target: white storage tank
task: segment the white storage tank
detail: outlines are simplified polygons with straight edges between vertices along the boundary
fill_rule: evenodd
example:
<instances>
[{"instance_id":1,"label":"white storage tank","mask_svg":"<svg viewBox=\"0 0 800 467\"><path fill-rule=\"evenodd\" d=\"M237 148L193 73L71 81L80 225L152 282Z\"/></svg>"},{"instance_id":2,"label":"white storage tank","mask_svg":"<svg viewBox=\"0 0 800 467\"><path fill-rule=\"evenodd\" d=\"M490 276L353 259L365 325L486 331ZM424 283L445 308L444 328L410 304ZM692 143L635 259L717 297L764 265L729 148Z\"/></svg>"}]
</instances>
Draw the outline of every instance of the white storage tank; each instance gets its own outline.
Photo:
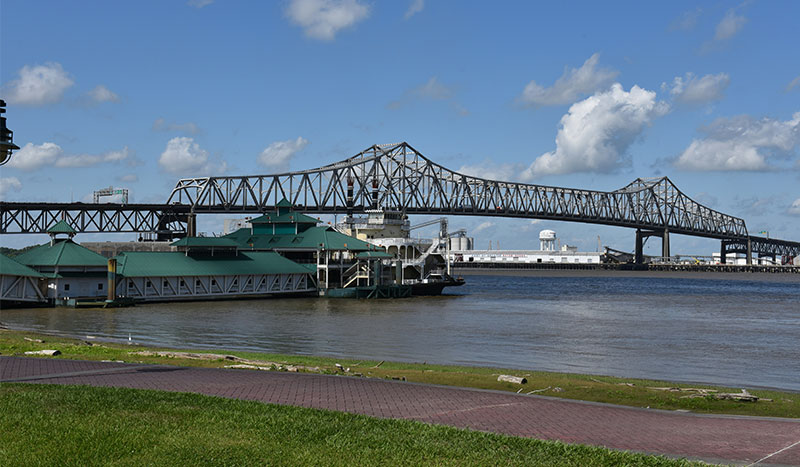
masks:
<instances>
[{"instance_id":1,"label":"white storage tank","mask_svg":"<svg viewBox=\"0 0 800 467\"><path fill-rule=\"evenodd\" d=\"M450 250L457 251L465 251L473 249L473 238L469 237L450 237Z\"/></svg>"},{"instance_id":2,"label":"white storage tank","mask_svg":"<svg viewBox=\"0 0 800 467\"><path fill-rule=\"evenodd\" d=\"M542 230L539 235L540 243L540 250L547 251L556 251L556 232L552 230Z\"/></svg>"}]
</instances>

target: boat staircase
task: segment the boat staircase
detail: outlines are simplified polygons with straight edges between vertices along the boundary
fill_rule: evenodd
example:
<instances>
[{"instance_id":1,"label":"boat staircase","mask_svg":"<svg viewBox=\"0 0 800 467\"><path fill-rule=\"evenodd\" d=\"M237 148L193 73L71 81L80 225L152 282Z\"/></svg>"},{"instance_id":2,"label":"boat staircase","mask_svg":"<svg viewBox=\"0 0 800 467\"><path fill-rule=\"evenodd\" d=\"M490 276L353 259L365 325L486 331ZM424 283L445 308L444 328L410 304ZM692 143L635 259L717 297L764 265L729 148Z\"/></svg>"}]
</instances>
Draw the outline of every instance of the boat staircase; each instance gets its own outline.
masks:
<instances>
[{"instance_id":1,"label":"boat staircase","mask_svg":"<svg viewBox=\"0 0 800 467\"><path fill-rule=\"evenodd\" d=\"M343 279L343 287L346 288L353 286L354 281L356 286L361 285L359 279L366 279L366 285L368 285L371 277L369 265L361 262L357 262L342 273Z\"/></svg>"}]
</instances>

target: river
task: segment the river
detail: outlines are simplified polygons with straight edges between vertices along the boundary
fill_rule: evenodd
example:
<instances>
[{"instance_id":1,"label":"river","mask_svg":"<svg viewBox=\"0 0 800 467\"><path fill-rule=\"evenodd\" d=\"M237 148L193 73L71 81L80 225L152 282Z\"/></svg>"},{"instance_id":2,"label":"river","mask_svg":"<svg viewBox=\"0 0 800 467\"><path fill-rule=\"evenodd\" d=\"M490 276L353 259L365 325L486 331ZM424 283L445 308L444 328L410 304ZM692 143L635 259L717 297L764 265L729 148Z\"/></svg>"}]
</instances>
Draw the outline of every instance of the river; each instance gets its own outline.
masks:
<instances>
[{"instance_id":1,"label":"river","mask_svg":"<svg viewBox=\"0 0 800 467\"><path fill-rule=\"evenodd\" d=\"M389 300L368 300L306 298L152 304L120 309L87 309L47 308L0 310L0 322L12 328L109 339L131 339L136 343L183 348L243 350L349 358L487 366L710 383L739 387L768 387L800 391L800 280L769 281L729 280L665 277L572 277L568 275L560 277L468 276L466 286L448 290L449 296Z\"/></svg>"}]
</instances>

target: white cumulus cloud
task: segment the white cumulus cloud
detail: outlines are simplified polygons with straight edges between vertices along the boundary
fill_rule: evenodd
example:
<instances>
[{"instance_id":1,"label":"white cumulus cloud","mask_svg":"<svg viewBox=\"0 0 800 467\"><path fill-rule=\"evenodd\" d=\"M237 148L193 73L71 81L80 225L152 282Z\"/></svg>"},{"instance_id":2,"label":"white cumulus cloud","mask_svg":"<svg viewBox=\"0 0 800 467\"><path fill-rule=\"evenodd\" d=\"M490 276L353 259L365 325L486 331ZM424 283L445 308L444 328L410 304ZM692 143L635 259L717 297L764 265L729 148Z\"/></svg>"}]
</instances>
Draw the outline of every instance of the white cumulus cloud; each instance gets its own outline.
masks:
<instances>
[{"instance_id":1,"label":"white cumulus cloud","mask_svg":"<svg viewBox=\"0 0 800 467\"><path fill-rule=\"evenodd\" d=\"M665 102L657 101L655 92L646 90L634 85L627 93L619 83L614 83L609 90L595 94L571 106L567 114L562 117L556 139L556 149L539 156L522 175L523 179L531 179L537 176L548 174L560 174L578 172L611 172L626 165L627 150L653 120L669 112L669 106Z\"/></svg>"},{"instance_id":2,"label":"white cumulus cloud","mask_svg":"<svg viewBox=\"0 0 800 467\"><path fill-rule=\"evenodd\" d=\"M116 151L111 151L97 155L88 154L74 155L65 155L59 158L56 162L56 166L66 168L72 167L76 168L81 167L89 167L105 163L118 163L128 159L131 153L126 146L122 150Z\"/></svg>"},{"instance_id":3,"label":"white cumulus cloud","mask_svg":"<svg viewBox=\"0 0 800 467\"><path fill-rule=\"evenodd\" d=\"M218 163L209 160L209 153L198 145L192 138L186 137L177 137L172 139L168 142L164 152L161 155L158 162L162 169L166 172L182 176L187 176L215 174L223 174L227 168L227 164L223 161Z\"/></svg>"},{"instance_id":4,"label":"white cumulus cloud","mask_svg":"<svg viewBox=\"0 0 800 467\"><path fill-rule=\"evenodd\" d=\"M795 215L800 216L800 198L799 198L794 201L793 202L788 209L788 213L792 215Z\"/></svg>"},{"instance_id":5,"label":"white cumulus cloud","mask_svg":"<svg viewBox=\"0 0 800 467\"><path fill-rule=\"evenodd\" d=\"M693 171L754 171L773 169L769 159L785 157L791 154L800 144L800 111L793 115L792 120L782 121L766 118L758 120L745 116L718 119L701 131L706 134L706 138L694 139L689 145L674 161L674 166L681 169Z\"/></svg>"},{"instance_id":6,"label":"white cumulus cloud","mask_svg":"<svg viewBox=\"0 0 800 467\"><path fill-rule=\"evenodd\" d=\"M63 151L61 147L54 143L46 142L40 145L35 145L29 142L25 145L13 155L7 165L7 167L28 171L32 171L42 167L55 165L56 160L63 155Z\"/></svg>"},{"instance_id":7,"label":"white cumulus cloud","mask_svg":"<svg viewBox=\"0 0 800 467\"><path fill-rule=\"evenodd\" d=\"M412 0L410 6L405 13L404 18L407 20L417 13L421 12L424 8L425 4L425 0Z\"/></svg>"},{"instance_id":8,"label":"white cumulus cloud","mask_svg":"<svg viewBox=\"0 0 800 467\"><path fill-rule=\"evenodd\" d=\"M94 88L88 92L88 96L92 99L91 100L97 103L108 102L117 102L120 100L118 95L110 90L104 85L98 85Z\"/></svg>"},{"instance_id":9,"label":"white cumulus cloud","mask_svg":"<svg viewBox=\"0 0 800 467\"><path fill-rule=\"evenodd\" d=\"M5 197L6 194L12 191L18 192L22 189L22 185L20 181L15 177L5 177L0 179L0 198Z\"/></svg>"},{"instance_id":10,"label":"white cumulus cloud","mask_svg":"<svg viewBox=\"0 0 800 467\"><path fill-rule=\"evenodd\" d=\"M101 154L83 154L71 155L65 154L60 146L51 142L46 142L40 145L27 144L14 154L6 167L27 171L33 171L45 167L74 168L89 167L106 163L119 163L126 160L133 161L132 152L126 147L118 151L111 151Z\"/></svg>"},{"instance_id":11,"label":"white cumulus cloud","mask_svg":"<svg viewBox=\"0 0 800 467\"><path fill-rule=\"evenodd\" d=\"M728 10L725 15L716 28L714 39L718 41L726 40L731 38L739 32L747 22L747 18L741 15L737 14L736 9L734 8Z\"/></svg>"},{"instance_id":12,"label":"white cumulus cloud","mask_svg":"<svg viewBox=\"0 0 800 467\"><path fill-rule=\"evenodd\" d=\"M298 136L298 138L284 141L273 142L268 147L263 150L258 159L259 164L269 169L274 172L288 172L291 159L300 151L309 144L308 140Z\"/></svg>"},{"instance_id":13,"label":"white cumulus cloud","mask_svg":"<svg viewBox=\"0 0 800 467\"><path fill-rule=\"evenodd\" d=\"M669 89L671 96L678 102L688 104L701 104L721 100L724 96L724 92L730 83L730 79L728 73L721 73L714 75L710 74L699 77L690 72L683 77L675 77L671 85L663 82L662 87L663 91Z\"/></svg>"},{"instance_id":14,"label":"white cumulus cloud","mask_svg":"<svg viewBox=\"0 0 800 467\"><path fill-rule=\"evenodd\" d=\"M19 71L19 78L8 83L3 90L5 97L9 104L37 106L59 102L65 91L75 83L59 63L47 63L43 65L25 66Z\"/></svg>"},{"instance_id":15,"label":"white cumulus cloud","mask_svg":"<svg viewBox=\"0 0 800 467\"><path fill-rule=\"evenodd\" d=\"M291 22L303 28L307 36L315 39L326 40L333 40L339 31L352 26L358 22L367 18L369 14L369 7L354 0L291 0L286 10L286 14Z\"/></svg>"},{"instance_id":16,"label":"white cumulus cloud","mask_svg":"<svg viewBox=\"0 0 800 467\"><path fill-rule=\"evenodd\" d=\"M595 53L585 61L580 68L566 69L551 87L544 87L534 81L529 82L525 87L519 101L532 107L568 104L574 102L581 96L592 93L605 88L612 83L618 72L611 69L598 69L599 54Z\"/></svg>"}]
</instances>

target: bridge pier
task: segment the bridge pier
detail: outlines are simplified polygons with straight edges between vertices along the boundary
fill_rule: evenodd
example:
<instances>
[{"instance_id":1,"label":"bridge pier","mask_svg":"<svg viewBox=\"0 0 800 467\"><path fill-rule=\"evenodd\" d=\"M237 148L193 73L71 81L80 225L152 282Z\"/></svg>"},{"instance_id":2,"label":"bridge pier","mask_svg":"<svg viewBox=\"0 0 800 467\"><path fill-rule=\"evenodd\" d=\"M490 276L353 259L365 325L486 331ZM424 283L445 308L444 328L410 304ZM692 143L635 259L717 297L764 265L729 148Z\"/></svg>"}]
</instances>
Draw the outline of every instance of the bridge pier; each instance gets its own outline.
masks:
<instances>
[{"instance_id":1,"label":"bridge pier","mask_svg":"<svg viewBox=\"0 0 800 467\"><path fill-rule=\"evenodd\" d=\"M643 264L643 237L641 229L636 229L635 249L634 260L634 264Z\"/></svg>"},{"instance_id":2,"label":"bridge pier","mask_svg":"<svg viewBox=\"0 0 800 467\"><path fill-rule=\"evenodd\" d=\"M644 239L653 236L660 237L662 241L662 257L671 257L670 251L669 230L665 229L662 231L644 231L641 229L636 229L636 235L634 261L635 264L644 264L644 258L643 249L644 243Z\"/></svg>"},{"instance_id":3,"label":"bridge pier","mask_svg":"<svg viewBox=\"0 0 800 467\"><path fill-rule=\"evenodd\" d=\"M196 237L196 213L191 213L187 215L187 228L186 233L187 237Z\"/></svg>"},{"instance_id":4,"label":"bridge pier","mask_svg":"<svg viewBox=\"0 0 800 467\"><path fill-rule=\"evenodd\" d=\"M748 235L747 242L746 263L749 266L753 265L752 264L752 243L750 238Z\"/></svg>"},{"instance_id":5,"label":"bridge pier","mask_svg":"<svg viewBox=\"0 0 800 467\"><path fill-rule=\"evenodd\" d=\"M347 181L347 189L346 206L346 210L347 222L351 222L353 215L353 203L354 185L354 181L352 177L348 176Z\"/></svg>"}]
</instances>

